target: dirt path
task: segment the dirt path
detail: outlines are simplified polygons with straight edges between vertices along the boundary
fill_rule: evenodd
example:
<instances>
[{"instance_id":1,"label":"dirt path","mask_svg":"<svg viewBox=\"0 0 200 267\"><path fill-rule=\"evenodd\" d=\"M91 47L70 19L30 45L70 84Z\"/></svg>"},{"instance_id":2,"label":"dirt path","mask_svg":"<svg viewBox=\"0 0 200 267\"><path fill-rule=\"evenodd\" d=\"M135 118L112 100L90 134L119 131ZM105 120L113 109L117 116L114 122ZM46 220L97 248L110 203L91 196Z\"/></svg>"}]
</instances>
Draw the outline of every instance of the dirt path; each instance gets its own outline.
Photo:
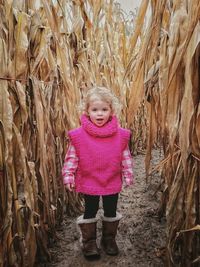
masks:
<instances>
[{"instance_id":1,"label":"dirt path","mask_svg":"<svg viewBox=\"0 0 200 267\"><path fill-rule=\"evenodd\" d=\"M144 160L144 155L139 155L134 158L135 166L134 170L135 176L135 184L133 187L122 190L119 201L118 210L123 216L123 218L120 222L120 225L117 237L117 241L120 251L119 256L108 256L101 250L101 259L97 261L88 262L83 256L80 250L79 243L79 235L77 231L75 222L76 218L65 218L62 229L58 233L60 239L51 250L52 252L52 262L45 264L39 266L42 267L88 267L92 266L99 267L113 266L124 267L130 266L135 267L161 267L165 265L159 256L159 249L165 246L165 222L162 218L160 222L157 213L159 201L159 191L155 195L155 191L159 184L159 179L158 175L153 175L151 184L147 186L145 181ZM154 151L153 162L157 162L159 158L159 151ZM100 238L100 232L101 226L99 221L98 228L98 241Z\"/></svg>"}]
</instances>

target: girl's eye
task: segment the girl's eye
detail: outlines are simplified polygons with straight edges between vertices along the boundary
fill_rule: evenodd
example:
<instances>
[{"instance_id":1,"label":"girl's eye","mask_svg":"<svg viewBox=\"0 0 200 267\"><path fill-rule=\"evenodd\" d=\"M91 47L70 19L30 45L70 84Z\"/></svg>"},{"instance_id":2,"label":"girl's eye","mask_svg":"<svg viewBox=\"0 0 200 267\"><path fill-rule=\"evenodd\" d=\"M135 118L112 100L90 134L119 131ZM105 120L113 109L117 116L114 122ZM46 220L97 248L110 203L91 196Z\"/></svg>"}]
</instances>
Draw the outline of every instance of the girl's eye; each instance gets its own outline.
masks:
<instances>
[{"instance_id":1,"label":"girl's eye","mask_svg":"<svg viewBox=\"0 0 200 267\"><path fill-rule=\"evenodd\" d=\"M94 112L98 110L95 108L91 110L94 111Z\"/></svg>"},{"instance_id":2,"label":"girl's eye","mask_svg":"<svg viewBox=\"0 0 200 267\"><path fill-rule=\"evenodd\" d=\"M107 111L109 109L105 108L104 107L103 111Z\"/></svg>"}]
</instances>

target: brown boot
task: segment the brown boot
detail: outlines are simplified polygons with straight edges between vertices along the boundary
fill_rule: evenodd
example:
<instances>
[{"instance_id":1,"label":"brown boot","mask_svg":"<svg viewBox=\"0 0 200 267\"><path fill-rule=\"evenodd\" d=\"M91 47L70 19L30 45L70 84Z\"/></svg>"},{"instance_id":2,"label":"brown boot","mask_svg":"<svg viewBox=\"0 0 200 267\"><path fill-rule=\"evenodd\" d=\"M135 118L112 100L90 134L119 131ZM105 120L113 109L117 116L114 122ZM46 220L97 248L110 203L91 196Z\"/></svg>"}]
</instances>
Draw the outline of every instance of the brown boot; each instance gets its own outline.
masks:
<instances>
[{"instance_id":1,"label":"brown boot","mask_svg":"<svg viewBox=\"0 0 200 267\"><path fill-rule=\"evenodd\" d=\"M77 223L80 228L81 232L81 245L82 251L85 257L92 260L93 259L98 259L100 256L99 251L97 247L96 240L96 229L97 219L95 218L87 219L83 219L83 216L79 216L77 220Z\"/></svg>"},{"instance_id":2,"label":"brown boot","mask_svg":"<svg viewBox=\"0 0 200 267\"><path fill-rule=\"evenodd\" d=\"M107 255L117 255L119 252L119 250L115 239L117 232L119 221L122 217L122 215L118 213L117 213L116 217L103 217L103 219L102 224L103 222L102 236L101 243Z\"/></svg>"}]
</instances>

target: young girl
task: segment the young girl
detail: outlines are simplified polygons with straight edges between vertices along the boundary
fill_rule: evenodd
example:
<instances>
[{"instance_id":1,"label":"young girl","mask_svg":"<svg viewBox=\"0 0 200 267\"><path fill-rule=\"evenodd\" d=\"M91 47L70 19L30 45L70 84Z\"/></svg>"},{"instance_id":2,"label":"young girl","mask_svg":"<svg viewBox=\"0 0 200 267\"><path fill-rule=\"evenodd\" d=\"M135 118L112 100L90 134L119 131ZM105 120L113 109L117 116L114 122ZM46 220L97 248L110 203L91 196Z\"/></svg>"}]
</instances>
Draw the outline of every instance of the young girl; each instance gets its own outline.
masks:
<instances>
[{"instance_id":1,"label":"young girl","mask_svg":"<svg viewBox=\"0 0 200 267\"><path fill-rule=\"evenodd\" d=\"M103 87L95 87L88 91L83 104L83 114L81 117L81 127L72 130L68 132L70 140L70 144L66 155L62 172L64 179L64 183L69 191L75 191L83 194L85 202L85 213L76 220L80 228L82 237L82 249L83 253L86 258L96 258L100 256L96 241L96 228L97 220L96 215L99 208L99 200L102 195L104 215L102 219L102 235L101 244L105 251L109 255L118 255L118 247L115 240L119 221L123 216L117 212L118 195L122 188L122 179L127 187L133 183L132 158L128 146L130 135L130 131L120 127L116 116L119 105L118 100L111 91Z\"/></svg>"}]
</instances>

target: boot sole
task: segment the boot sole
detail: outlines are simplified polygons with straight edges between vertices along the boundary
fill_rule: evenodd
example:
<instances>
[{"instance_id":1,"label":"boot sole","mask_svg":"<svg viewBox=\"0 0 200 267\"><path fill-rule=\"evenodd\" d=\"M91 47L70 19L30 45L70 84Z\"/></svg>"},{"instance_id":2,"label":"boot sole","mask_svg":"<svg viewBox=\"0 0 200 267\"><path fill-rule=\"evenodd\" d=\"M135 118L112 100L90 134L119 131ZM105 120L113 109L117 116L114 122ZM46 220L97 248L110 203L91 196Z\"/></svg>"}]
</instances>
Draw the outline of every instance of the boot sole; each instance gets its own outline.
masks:
<instances>
[{"instance_id":1,"label":"boot sole","mask_svg":"<svg viewBox=\"0 0 200 267\"><path fill-rule=\"evenodd\" d=\"M107 255L112 256L116 256L120 253L119 252L115 253L111 253L107 252L104 250Z\"/></svg>"},{"instance_id":2,"label":"boot sole","mask_svg":"<svg viewBox=\"0 0 200 267\"><path fill-rule=\"evenodd\" d=\"M96 255L84 255L84 256L88 261L92 261L100 259L100 255L94 254Z\"/></svg>"}]
</instances>

